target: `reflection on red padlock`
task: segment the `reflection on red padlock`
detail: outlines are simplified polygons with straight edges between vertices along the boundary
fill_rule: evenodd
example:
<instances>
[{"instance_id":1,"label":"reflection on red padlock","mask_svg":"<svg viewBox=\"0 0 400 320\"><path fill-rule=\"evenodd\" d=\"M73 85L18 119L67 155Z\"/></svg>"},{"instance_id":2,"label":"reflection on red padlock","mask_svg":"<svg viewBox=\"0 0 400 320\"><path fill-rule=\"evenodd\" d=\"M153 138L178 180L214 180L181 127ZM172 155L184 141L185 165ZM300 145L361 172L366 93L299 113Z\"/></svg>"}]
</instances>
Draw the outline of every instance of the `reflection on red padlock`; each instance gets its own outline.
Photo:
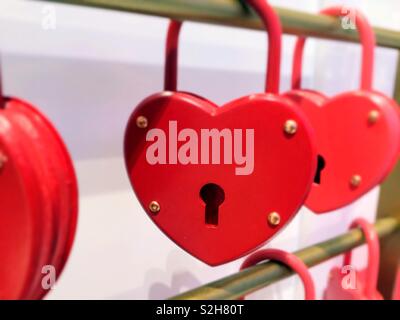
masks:
<instances>
[{"instance_id":1,"label":"reflection on red padlock","mask_svg":"<svg viewBox=\"0 0 400 320\"><path fill-rule=\"evenodd\" d=\"M339 208L351 203L382 182L396 164L400 145L400 120L396 101L373 89L372 83L373 75L375 36L372 28L365 17L357 9L351 9L354 15L362 46L362 61L361 82L358 90L345 92L330 98L318 92L301 88L301 63L305 38L301 37L297 41L293 60L292 89L286 95L298 104L302 110L306 113L316 132L318 159L318 167L313 186L305 203L308 208L317 213L325 213ZM321 10L322 15L340 16L343 14L341 5Z\"/></svg>"},{"instance_id":2,"label":"reflection on red padlock","mask_svg":"<svg viewBox=\"0 0 400 320\"><path fill-rule=\"evenodd\" d=\"M329 276L328 285L324 293L324 299L329 300L382 300L383 298L377 289L377 285L379 268L379 241L378 236L372 224L361 218L358 218L351 224L350 228L360 227L364 234L368 248L368 264L366 269L359 271L354 269L351 265L351 251L347 252L345 255L342 268L335 267L331 271Z\"/></svg>"},{"instance_id":3,"label":"reflection on red padlock","mask_svg":"<svg viewBox=\"0 0 400 320\"><path fill-rule=\"evenodd\" d=\"M285 251L277 249L265 249L256 252L247 257L240 267L240 271L241 270L248 268L257 264L265 260L271 260L279 262L285 265L291 269L298 274L302 281L304 286L305 294L305 300L316 300L315 288L313 280L308 268L301 259L296 256L295 255Z\"/></svg>"},{"instance_id":4,"label":"reflection on red padlock","mask_svg":"<svg viewBox=\"0 0 400 320\"><path fill-rule=\"evenodd\" d=\"M266 78L266 91L236 99L220 106L195 94L177 90L177 62L178 40L182 22L171 21L167 38L164 91L150 96L140 103L131 115L126 129L124 146L125 162L131 184L143 208L154 223L174 242L189 253L207 264L215 266L234 260L254 250L278 233L295 215L304 202L312 183L317 161L313 129L305 116L293 102L279 94L281 35L281 26L278 16L266 0L248 0L248 4L259 14L269 35L268 71Z\"/></svg>"}]
</instances>

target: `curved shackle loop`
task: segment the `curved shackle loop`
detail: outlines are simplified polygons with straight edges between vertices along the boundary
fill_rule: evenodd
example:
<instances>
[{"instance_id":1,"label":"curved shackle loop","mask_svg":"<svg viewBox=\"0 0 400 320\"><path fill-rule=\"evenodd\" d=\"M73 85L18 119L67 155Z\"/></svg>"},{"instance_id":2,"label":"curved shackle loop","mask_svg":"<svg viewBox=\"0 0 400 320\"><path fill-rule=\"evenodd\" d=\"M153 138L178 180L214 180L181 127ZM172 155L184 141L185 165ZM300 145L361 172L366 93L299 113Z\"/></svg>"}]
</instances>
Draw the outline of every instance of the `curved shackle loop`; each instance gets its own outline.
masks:
<instances>
[{"instance_id":1,"label":"curved shackle loop","mask_svg":"<svg viewBox=\"0 0 400 320\"><path fill-rule=\"evenodd\" d=\"M379 261L380 255L379 240L378 235L373 225L369 223L369 222L362 218L357 218L359 219L354 220L350 226L350 229L358 227L362 229L368 248L368 261L366 278L368 282L366 286L366 294L369 296L373 296L377 286L379 270ZM349 251L345 254L343 264L345 265L351 265L351 261L352 251Z\"/></svg>"},{"instance_id":2,"label":"curved shackle loop","mask_svg":"<svg viewBox=\"0 0 400 320\"><path fill-rule=\"evenodd\" d=\"M271 6L267 2L266 0L247 0L247 2L259 15L268 33L268 44L267 65L265 92L277 94L279 93L281 55L282 28L279 17ZM177 87L177 73L179 36L182 23L181 21L171 20L169 25L166 44L165 61L164 90L169 91L176 91Z\"/></svg>"},{"instance_id":3,"label":"curved shackle loop","mask_svg":"<svg viewBox=\"0 0 400 320\"><path fill-rule=\"evenodd\" d=\"M357 9L350 9L354 10L355 22L359 35L360 40L362 47L361 81L360 86L360 90L371 90L372 86L374 63L374 49L376 42L375 35L373 30L366 17ZM291 85L292 89L301 89L301 78L303 54L306 37L299 37L295 45L293 61ZM343 15L342 10L343 6L335 6L324 9L319 13L326 15L339 17Z\"/></svg>"},{"instance_id":4,"label":"curved shackle loop","mask_svg":"<svg viewBox=\"0 0 400 320\"><path fill-rule=\"evenodd\" d=\"M255 265L265 260L271 260L279 262L285 265L294 271L301 279L303 283L305 292L305 300L316 300L315 287L312 277L307 267L302 260L295 255L285 251L277 249L265 249L256 252L245 259L240 268L240 271Z\"/></svg>"}]
</instances>

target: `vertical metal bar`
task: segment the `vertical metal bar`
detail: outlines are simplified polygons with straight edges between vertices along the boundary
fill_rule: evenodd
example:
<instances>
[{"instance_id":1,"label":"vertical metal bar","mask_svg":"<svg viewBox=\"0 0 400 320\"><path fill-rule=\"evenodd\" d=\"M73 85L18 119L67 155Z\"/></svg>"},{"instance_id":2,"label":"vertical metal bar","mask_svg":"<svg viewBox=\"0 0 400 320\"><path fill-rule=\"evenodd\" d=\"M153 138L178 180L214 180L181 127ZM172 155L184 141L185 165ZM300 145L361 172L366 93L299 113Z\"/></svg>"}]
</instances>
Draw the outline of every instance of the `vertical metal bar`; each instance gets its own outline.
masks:
<instances>
[{"instance_id":1,"label":"vertical metal bar","mask_svg":"<svg viewBox=\"0 0 400 320\"><path fill-rule=\"evenodd\" d=\"M379 276L378 287L385 299L390 299L392 295L395 279L396 279L397 267L400 262L400 232L396 232L381 241L380 275ZM400 161L397 165L391 174L381 186L380 196L378 208L378 218L389 217L397 218L400 222ZM398 55L397 69L395 85L394 98L400 106L400 49Z\"/></svg>"}]
</instances>

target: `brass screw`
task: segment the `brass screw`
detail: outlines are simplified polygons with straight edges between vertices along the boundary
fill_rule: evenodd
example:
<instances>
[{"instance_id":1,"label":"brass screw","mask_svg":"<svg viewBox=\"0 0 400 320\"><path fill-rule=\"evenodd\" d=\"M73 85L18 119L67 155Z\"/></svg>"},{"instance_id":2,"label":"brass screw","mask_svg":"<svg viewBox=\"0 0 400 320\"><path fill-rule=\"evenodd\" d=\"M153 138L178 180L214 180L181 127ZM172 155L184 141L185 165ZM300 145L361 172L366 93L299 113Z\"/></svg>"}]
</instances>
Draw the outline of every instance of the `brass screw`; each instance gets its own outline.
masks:
<instances>
[{"instance_id":1,"label":"brass screw","mask_svg":"<svg viewBox=\"0 0 400 320\"><path fill-rule=\"evenodd\" d=\"M292 120L287 120L284 125L284 129L285 133L290 134L288 135L293 135L295 134L297 130L297 126L298 126L296 121Z\"/></svg>"},{"instance_id":2,"label":"brass screw","mask_svg":"<svg viewBox=\"0 0 400 320\"><path fill-rule=\"evenodd\" d=\"M136 120L136 123L137 127L141 128L142 129L146 128L148 125L148 119L146 117L142 116L138 116Z\"/></svg>"},{"instance_id":3,"label":"brass screw","mask_svg":"<svg viewBox=\"0 0 400 320\"><path fill-rule=\"evenodd\" d=\"M155 214L159 212L161 208L160 209L160 204L156 201L151 201L149 205L149 208L151 212Z\"/></svg>"},{"instance_id":4,"label":"brass screw","mask_svg":"<svg viewBox=\"0 0 400 320\"><path fill-rule=\"evenodd\" d=\"M0 170L3 168L7 160L7 158L0 150Z\"/></svg>"},{"instance_id":5,"label":"brass screw","mask_svg":"<svg viewBox=\"0 0 400 320\"><path fill-rule=\"evenodd\" d=\"M361 184L362 178L360 175L353 175L351 178L350 182L352 187L357 187Z\"/></svg>"},{"instance_id":6,"label":"brass screw","mask_svg":"<svg viewBox=\"0 0 400 320\"><path fill-rule=\"evenodd\" d=\"M273 212L268 215L268 223L273 226L276 226L280 224L280 220L281 220L279 213L275 212Z\"/></svg>"},{"instance_id":7,"label":"brass screw","mask_svg":"<svg viewBox=\"0 0 400 320\"><path fill-rule=\"evenodd\" d=\"M373 110L369 112L368 117L368 122L371 124L373 124L377 122L379 118L380 114L379 111L375 110Z\"/></svg>"}]
</instances>

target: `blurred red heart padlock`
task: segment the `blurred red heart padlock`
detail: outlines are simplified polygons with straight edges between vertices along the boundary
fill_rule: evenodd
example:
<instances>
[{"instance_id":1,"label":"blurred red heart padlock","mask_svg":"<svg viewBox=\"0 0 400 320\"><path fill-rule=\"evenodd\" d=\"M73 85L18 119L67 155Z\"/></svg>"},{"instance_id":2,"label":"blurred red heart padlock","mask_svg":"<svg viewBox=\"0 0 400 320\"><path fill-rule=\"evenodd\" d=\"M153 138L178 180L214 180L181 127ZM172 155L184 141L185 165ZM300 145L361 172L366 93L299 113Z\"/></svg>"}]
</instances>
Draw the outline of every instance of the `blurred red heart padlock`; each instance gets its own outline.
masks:
<instances>
[{"instance_id":1,"label":"blurred red heart padlock","mask_svg":"<svg viewBox=\"0 0 400 320\"><path fill-rule=\"evenodd\" d=\"M40 299L47 293L50 287L44 287L42 282L47 272L56 272L51 278L57 280L62 271L70 251L76 227L78 204L77 183L71 159L65 146L55 128L36 108L21 100L13 98L3 98L3 104L0 109L0 152L2 159L0 167L0 189L2 229L0 239L0 256L3 263L0 268L1 283L0 294L1 299Z\"/></svg>"},{"instance_id":2,"label":"blurred red heart padlock","mask_svg":"<svg viewBox=\"0 0 400 320\"><path fill-rule=\"evenodd\" d=\"M345 255L342 268L333 268L330 273L327 287L324 293L324 299L329 300L382 300L383 298L377 289L377 285L379 269L379 238L372 224L361 218L354 220L350 227L351 228L360 227L364 234L368 248L368 263L366 268L360 271L355 269L351 264L351 251L347 252Z\"/></svg>"},{"instance_id":3,"label":"blurred red heart padlock","mask_svg":"<svg viewBox=\"0 0 400 320\"><path fill-rule=\"evenodd\" d=\"M165 81L165 91L152 95L139 104L130 117L125 134L125 161L130 180L137 197L150 218L169 238L189 253L210 265L218 265L236 259L263 244L280 230L290 221L301 206L311 185L316 167L316 154L311 126L299 109L287 99L279 95L281 28L278 17L266 1L247 1L260 15L269 34L268 70L266 84L266 93L249 95L233 101L221 107L195 94L176 91L177 75L177 47L181 22L172 21L169 27L166 52Z\"/></svg>"},{"instance_id":4,"label":"blurred red heart padlock","mask_svg":"<svg viewBox=\"0 0 400 320\"><path fill-rule=\"evenodd\" d=\"M31 286L32 268L40 257L40 243L42 235L40 216L41 210L44 210L44 204L39 196L39 181L34 172L35 161L32 165L24 156L25 149L24 138L21 133L13 128L12 124L0 108L0 191L1 209L0 214L2 223L0 225L0 259L4 262L0 264L0 299L22 299Z\"/></svg>"},{"instance_id":5,"label":"blurred red heart padlock","mask_svg":"<svg viewBox=\"0 0 400 320\"><path fill-rule=\"evenodd\" d=\"M36 153L37 173L41 172L41 186L47 188L44 201L51 211L48 215L41 214L43 227L52 220L51 229L48 233L47 237L42 239L41 251L47 253L42 260L39 260L36 270L41 270L41 272L35 271L35 276L32 280L33 284L31 290L27 297L37 299L43 298L49 288L43 288L42 284L43 274L42 270L43 266L53 266L57 277L60 276L70 252L76 229L78 209L78 194L76 177L71 158L59 134L50 121L40 112L35 108L27 103L17 99L8 99L7 107L9 111L8 115L10 119L14 119L14 126L18 125L26 134L27 151ZM47 234L43 231L43 237Z\"/></svg>"},{"instance_id":6,"label":"blurred red heart padlock","mask_svg":"<svg viewBox=\"0 0 400 320\"><path fill-rule=\"evenodd\" d=\"M307 267L302 260L295 255L285 251L277 249L265 249L256 252L247 257L240 267L240 270L243 270L253 266L265 260L271 260L279 262L285 265L291 269L298 274L303 283L305 292L305 300L316 300L315 288L313 280L311 275Z\"/></svg>"},{"instance_id":7,"label":"blurred red heart padlock","mask_svg":"<svg viewBox=\"0 0 400 320\"><path fill-rule=\"evenodd\" d=\"M370 190L382 181L395 165L400 144L400 121L396 104L393 100L372 89L374 49L375 39L373 31L365 17L358 11L354 9L357 26L363 48L361 85L359 90L348 92L329 98L315 91L300 89L302 56L305 38L299 38L295 49L292 78L292 90L285 95L299 104L302 109L306 113L316 132L318 157L318 167L314 183L306 202L306 206L316 213L324 213L349 204ZM336 16L340 16L342 11L340 6L326 9L320 13Z\"/></svg>"}]
</instances>

